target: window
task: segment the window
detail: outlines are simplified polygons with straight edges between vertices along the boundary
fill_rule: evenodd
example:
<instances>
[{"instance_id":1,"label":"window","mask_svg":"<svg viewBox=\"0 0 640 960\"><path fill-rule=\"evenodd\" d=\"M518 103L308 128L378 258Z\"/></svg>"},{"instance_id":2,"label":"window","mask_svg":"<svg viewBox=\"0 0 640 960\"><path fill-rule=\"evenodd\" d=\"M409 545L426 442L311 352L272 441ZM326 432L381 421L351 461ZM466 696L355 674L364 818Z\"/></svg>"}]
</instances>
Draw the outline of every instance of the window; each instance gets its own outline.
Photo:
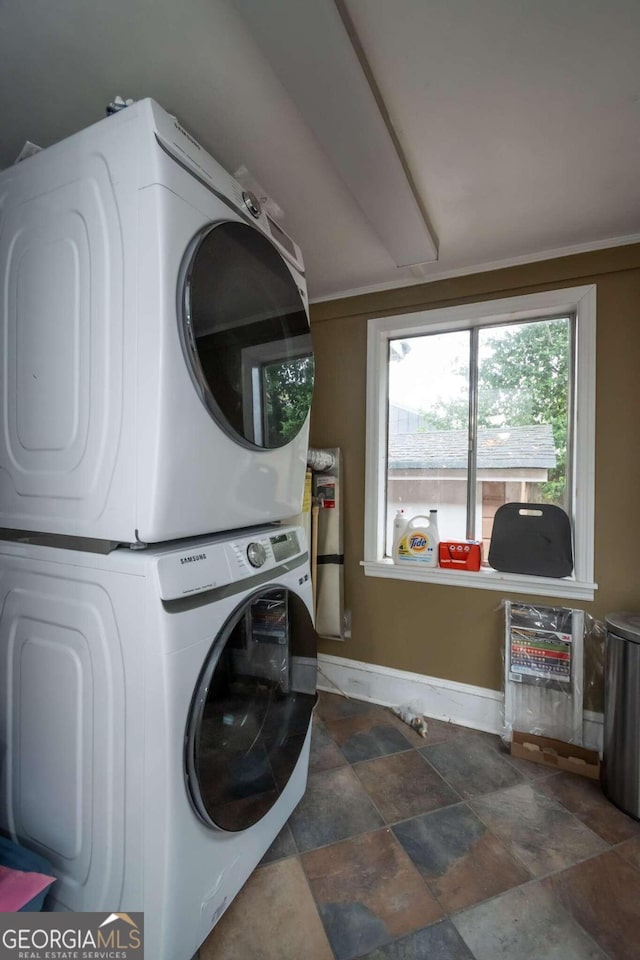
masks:
<instances>
[{"instance_id":1,"label":"window","mask_svg":"<svg viewBox=\"0 0 640 960\"><path fill-rule=\"evenodd\" d=\"M306 353L293 360L287 359L264 364L261 370L260 379L262 388L263 432L267 441L266 445L271 448L292 440L302 428L308 415L311 403L313 384L313 357L311 353Z\"/></svg>"},{"instance_id":2,"label":"window","mask_svg":"<svg viewBox=\"0 0 640 960\"><path fill-rule=\"evenodd\" d=\"M314 377L314 364L310 335L306 334L284 340L263 343L244 348L241 353L245 426L244 435L253 437L256 444L262 447L271 448L282 446L294 439L303 426L309 413L312 397Z\"/></svg>"},{"instance_id":3,"label":"window","mask_svg":"<svg viewBox=\"0 0 640 960\"><path fill-rule=\"evenodd\" d=\"M595 375L595 286L563 290L369 321L367 409L367 463L364 567L368 575L415 579L500 590L593 599L593 543ZM501 504L512 501L550 503L561 506L570 516L574 542L574 573L571 578L557 579L498 573L486 564L494 514ZM438 508L441 539L481 539L485 564L479 573L398 566L390 561L393 517L400 506L408 517Z\"/></svg>"}]
</instances>

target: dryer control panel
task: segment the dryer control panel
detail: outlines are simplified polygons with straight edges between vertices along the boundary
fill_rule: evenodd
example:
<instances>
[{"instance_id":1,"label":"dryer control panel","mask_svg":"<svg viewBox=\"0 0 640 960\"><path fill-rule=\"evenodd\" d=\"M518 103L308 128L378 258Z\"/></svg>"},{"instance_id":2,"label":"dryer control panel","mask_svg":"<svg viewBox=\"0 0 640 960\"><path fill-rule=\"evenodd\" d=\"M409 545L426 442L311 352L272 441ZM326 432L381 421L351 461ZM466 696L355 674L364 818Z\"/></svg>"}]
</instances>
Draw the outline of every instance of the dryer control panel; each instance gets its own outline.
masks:
<instances>
[{"instance_id":1,"label":"dryer control panel","mask_svg":"<svg viewBox=\"0 0 640 960\"><path fill-rule=\"evenodd\" d=\"M305 553L306 545L304 530L298 527L285 527L274 530L264 528L228 539L223 535L209 538L203 537L182 543L179 549L164 549L158 552L156 565L160 596L164 600L178 599L207 591L271 571L287 561Z\"/></svg>"}]
</instances>

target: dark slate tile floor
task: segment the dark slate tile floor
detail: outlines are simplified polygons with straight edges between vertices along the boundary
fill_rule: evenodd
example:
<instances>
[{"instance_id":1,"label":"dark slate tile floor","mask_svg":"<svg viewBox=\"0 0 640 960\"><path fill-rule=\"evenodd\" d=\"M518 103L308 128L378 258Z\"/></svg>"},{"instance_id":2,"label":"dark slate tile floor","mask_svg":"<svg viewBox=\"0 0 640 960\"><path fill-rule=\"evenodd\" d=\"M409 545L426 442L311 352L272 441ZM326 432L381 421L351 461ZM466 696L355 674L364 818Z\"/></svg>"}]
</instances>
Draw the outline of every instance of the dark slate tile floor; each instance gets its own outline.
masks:
<instances>
[{"instance_id":1,"label":"dark slate tile floor","mask_svg":"<svg viewBox=\"0 0 640 960\"><path fill-rule=\"evenodd\" d=\"M433 720L424 740L384 708L322 692L315 715L308 792L261 863L199 952L200 960L490 960L638 960L640 956L640 825L612 806L592 781L509 757L498 738Z\"/></svg>"}]
</instances>

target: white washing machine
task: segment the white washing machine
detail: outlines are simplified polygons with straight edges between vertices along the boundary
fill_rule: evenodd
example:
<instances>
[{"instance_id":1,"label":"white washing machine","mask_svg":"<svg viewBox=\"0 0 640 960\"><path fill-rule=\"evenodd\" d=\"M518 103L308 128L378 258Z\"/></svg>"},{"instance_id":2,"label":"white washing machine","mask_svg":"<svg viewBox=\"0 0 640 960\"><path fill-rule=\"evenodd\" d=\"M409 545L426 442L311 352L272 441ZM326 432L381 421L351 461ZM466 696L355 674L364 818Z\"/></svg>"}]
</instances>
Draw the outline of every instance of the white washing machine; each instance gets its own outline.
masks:
<instances>
[{"instance_id":1,"label":"white washing machine","mask_svg":"<svg viewBox=\"0 0 640 960\"><path fill-rule=\"evenodd\" d=\"M285 519L301 512L313 370L303 263L299 248L240 185L167 113L148 98L0 173L0 291L3 349L0 364L0 402L3 413L0 447L0 527L128 543L152 543Z\"/></svg>"},{"instance_id":2,"label":"white washing machine","mask_svg":"<svg viewBox=\"0 0 640 960\"><path fill-rule=\"evenodd\" d=\"M146 955L157 960L189 960L272 843L303 794L307 776L311 715L316 699L316 637L311 618L311 590L304 532L296 527L269 527L138 551L122 548L106 556L13 542L0 545L0 741L5 746L1 769L0 824L12 837L50 860L58 879L52 888L54 910L125 912L144 910Z\"/></svg>"}]
</instances>

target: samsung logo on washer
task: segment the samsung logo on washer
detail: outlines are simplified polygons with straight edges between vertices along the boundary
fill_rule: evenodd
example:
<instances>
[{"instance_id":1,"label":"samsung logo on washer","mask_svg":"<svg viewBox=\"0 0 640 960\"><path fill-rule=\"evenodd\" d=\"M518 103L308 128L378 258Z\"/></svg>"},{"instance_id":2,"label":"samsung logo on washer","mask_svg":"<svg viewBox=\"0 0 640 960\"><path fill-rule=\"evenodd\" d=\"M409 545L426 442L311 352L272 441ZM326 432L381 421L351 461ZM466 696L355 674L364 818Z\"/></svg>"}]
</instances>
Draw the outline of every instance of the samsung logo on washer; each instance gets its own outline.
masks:
<instances>
[{"instance_id":1,"label":"samsung logo on washer","mask_svg":"<svg viewBox=\"0 0 640 960\"><path fill-rule=\"evenodd\" d=\"M202 553L198 554L195 554L180 558L180 565L200 561L208 559L206 553Z\"/></svg>"}]
</instances>

